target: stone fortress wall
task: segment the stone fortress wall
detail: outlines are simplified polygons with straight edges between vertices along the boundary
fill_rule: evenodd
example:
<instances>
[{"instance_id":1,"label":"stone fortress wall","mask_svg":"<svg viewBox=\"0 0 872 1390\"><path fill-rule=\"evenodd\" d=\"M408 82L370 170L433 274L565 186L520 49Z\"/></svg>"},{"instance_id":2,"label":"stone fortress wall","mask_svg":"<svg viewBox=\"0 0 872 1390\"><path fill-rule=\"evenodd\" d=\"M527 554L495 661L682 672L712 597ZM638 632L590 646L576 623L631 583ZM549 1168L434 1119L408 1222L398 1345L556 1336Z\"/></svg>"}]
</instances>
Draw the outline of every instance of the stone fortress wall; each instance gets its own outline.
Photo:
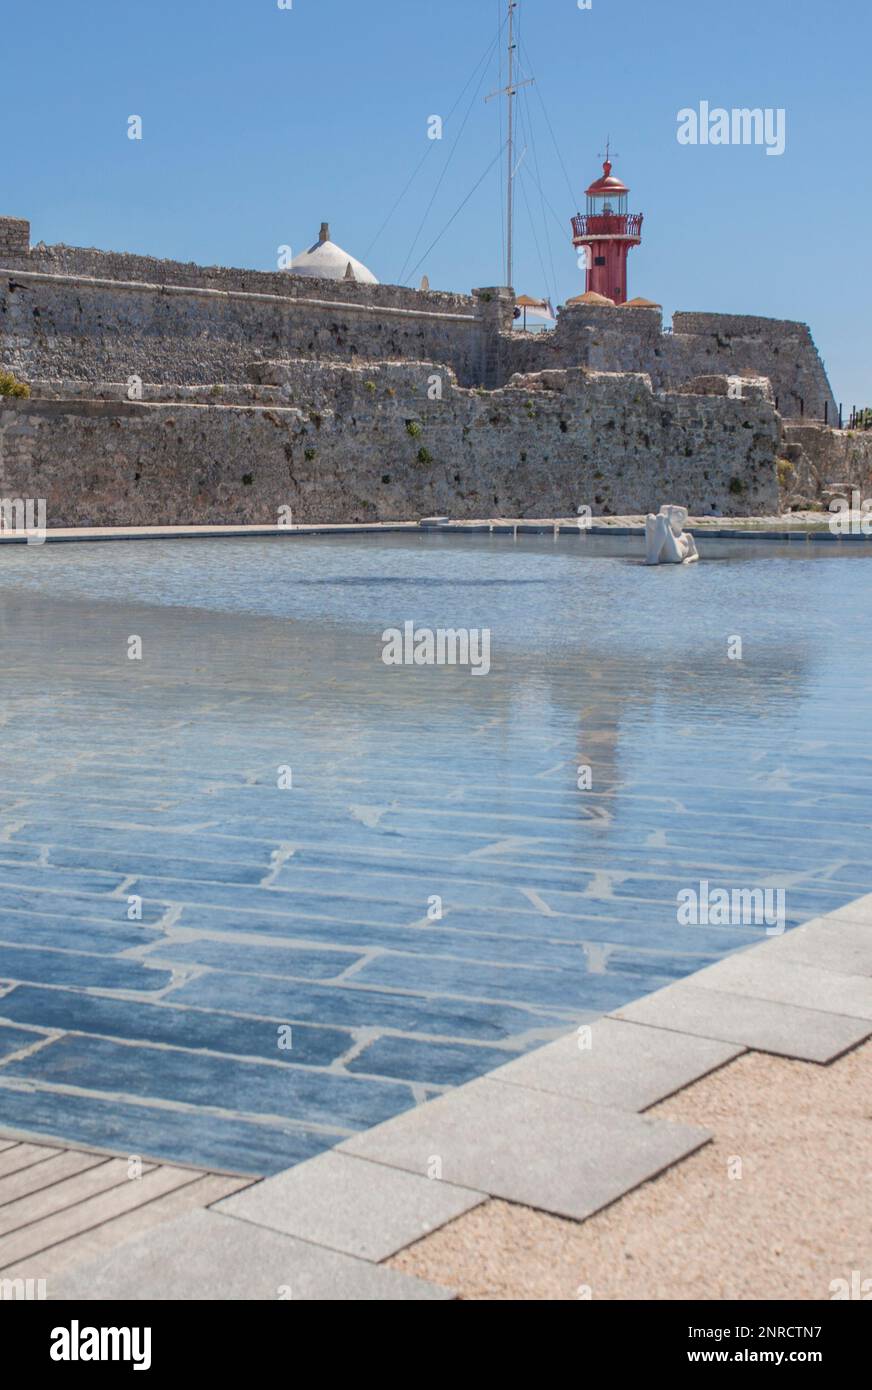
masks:
<instances>
[{"instance_id":1,"label":"stone fortress wall","mask_svg":"<svg viewBox=\"0 0 872 1390\"><path fill-rule=\"evenodd\" d=\"M800 323L747 316L675 312L671 332L664 332L660 309L577 305L563 309L553 332L522 335L512 334L506 346L506 360L513 370L537 370L550 363L555 366L586 365L598 371L647 371L656 389L675 390L694 377L713 374L766 376L771 382L778 410L786 419L827 419L831 425L838 421L838 408L808 326Z\"/></svg>"},{"instance_id":2,"label":"stone fortress wall","mask_svg":"<svg viewBox=\"0 0 872 1390\"><path fill-rule=\"evenodd\" d=\"M345 281L303 279L284 272L245 271L64 246L29 248L29 223L0 217L0 270L18 270L21 277L1 277L2 363L28 377L80 377L115 380L134 373L149 381L189 382L239 379L240 368L257 355L374 360L429 360L451 366L461 384L496 389L517 372L584 365L600 371L648 372L656 389L675 390L693 377L715 373L767 375L782 417L837 420L838 409L807 325L747 316L676 312L671 332L664 332L660 310L571 306L561 311L556 330L534 334L511 333L513 299L505 289L484 289L465 295Z\"/></svg>"},{"instance_id":3,"label":"stone fortress wall","mask_svg":"<svg viewBox=\"0 0 872 1390\"><path fill-rule=\"evenodd\" d=\"M52 496L52 525L204 521L275 521L277 507L291 504L299 521L392 519L440 510L456 516L572 514L583 503L605 513L654 509L669 495L703 512L767 512L777 508L776 462L781 452L781 416L834 412L833 394L805 325L723 315L677 314L673 332L664 332L660 310L571 306L561 312L555 331L533 335L511 332L513 296L503 287L463 295L196 265L64 246L30 248L27 221L0 217L0 364L34 386L31 402L3 402L0 459L3 495ZM133 376L142 380L142 401L124 399ZM429 400L434 376L440 380L441 398Z\"/></svg>"},{"instance_id":4,"label":"stone fortress wall","mask_svg":"<svg viewBox=\"0 0 872 1390\"><path fill-rule=\"evenodd\" d=\"M574 516L583 504L595 514L657 509L665 498L678 496L697 513L735 509L765 513L777 506L778 492L773 460L779 437L778 417L763 394L740 402L712 395L657 396L644 376L590 373L581 368L522 377L491 393L459 387L450 372L427 363L350 365L282 362L258 364L244 404L215 403L210 387L179 389L180 400L125 401L120 382L104 400L49 387L29 400L0 400L0 458L3 496L45 497L50 526L277 522L288 505L297 523L394 521L437 513L465 519L493 516ZM433 375L440 379L441 396L432 399Z\"/></svg>"}]
</instances>

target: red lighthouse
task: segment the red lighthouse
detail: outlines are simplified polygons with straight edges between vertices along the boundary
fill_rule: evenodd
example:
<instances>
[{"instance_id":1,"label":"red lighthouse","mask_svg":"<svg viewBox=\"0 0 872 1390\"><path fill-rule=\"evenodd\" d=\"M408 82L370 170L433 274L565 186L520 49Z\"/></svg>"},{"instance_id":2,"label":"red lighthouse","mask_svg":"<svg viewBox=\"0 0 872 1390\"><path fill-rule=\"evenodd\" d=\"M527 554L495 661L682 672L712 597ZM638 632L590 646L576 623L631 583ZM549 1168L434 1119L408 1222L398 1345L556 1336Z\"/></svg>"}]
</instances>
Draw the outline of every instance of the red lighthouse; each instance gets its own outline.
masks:
<instances>
[{"instance_id":1,"label":"red lighthouse","mask_svg":"<svg viewBox=\"0 0 872 1390\"><path fill-rule=\"evenodd\" d=\"M603 165L603 175L586 189L586 213L573 216L573 245L587 249L586 290L602 294L619 305L627 301L627 256L630 248L640 243L643 214L630 214L627 209L629 188L612 174L612 166L607 157Z\"/></svg>"}]
</instances>

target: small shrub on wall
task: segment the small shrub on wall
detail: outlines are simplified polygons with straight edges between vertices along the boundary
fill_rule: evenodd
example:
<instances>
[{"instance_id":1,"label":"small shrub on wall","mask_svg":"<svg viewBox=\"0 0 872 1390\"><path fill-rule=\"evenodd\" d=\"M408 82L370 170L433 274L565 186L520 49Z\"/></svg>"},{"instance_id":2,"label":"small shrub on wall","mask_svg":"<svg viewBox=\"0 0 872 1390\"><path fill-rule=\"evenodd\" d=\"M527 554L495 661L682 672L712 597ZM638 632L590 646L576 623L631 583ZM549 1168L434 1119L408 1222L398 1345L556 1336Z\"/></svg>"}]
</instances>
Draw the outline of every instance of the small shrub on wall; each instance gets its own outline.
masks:
<instances>
[{"instance_id":1,"label":"small shrub on wall","mask_svg":"<svg viewBox=\"0 0 872 1390\"><path fill-rule=\"evenodd\" d=\"M10 372L0 368L0 396L20 398L29 398L31 394L30 386L20 381Z\"/></svg>"}]
</instances>

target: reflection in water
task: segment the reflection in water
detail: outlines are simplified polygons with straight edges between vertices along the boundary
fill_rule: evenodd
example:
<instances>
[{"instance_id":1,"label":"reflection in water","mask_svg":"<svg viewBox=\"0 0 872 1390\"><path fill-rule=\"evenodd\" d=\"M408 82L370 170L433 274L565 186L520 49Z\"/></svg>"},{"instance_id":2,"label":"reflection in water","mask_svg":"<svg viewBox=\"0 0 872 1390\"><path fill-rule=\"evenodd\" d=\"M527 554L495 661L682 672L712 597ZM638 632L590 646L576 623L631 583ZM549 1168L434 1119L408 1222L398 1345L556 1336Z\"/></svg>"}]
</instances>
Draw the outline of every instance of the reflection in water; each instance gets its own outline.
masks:
<instances>
[{"instance_id":1,"label":"reflection in water","mask_svg":"<svg viewBox=\"0 0 872 1390\"><path fill-rule=\"evenodd\" d=\"M6 548L0 555L0 725L0 979L21 983L0 1001L0 1019L114 1040L80 1053L67 1038L0 1067L0 1117L14 1105L17 1125L123 1147L140 1131L142 1103L179 1106L173 1127L158 1109L150 1153L269 1172L438 1088L487 1070L507 1055L683 975L760 935L762 926L680 926L675 897L703 880L729 888L784 888L789 922L803 920L871 889L868 648L872 603L862 560L781 555L653 570L623 559L588 559L573 541L397 537L283 542L231 541ZM491 629L491 672L477 679L460 667L385 667L381 633L404 624ZM296 1053L276 1058L275 1025L297 1027ZM128 1093L135 1121L115 1104L112 1134L102 1093ZM201 1106L238 1114L231 1131L204 1120ZM177 1047L188 1061L177 1069L148 1042ZM142 637L142 661L127 660L130 635ZM728 642L740 635L744 659L728 660ZM37 1093L15 1088L14 1077L39 1082ZM128 917L130 898L142 900L142 917Z\"/></svg>"}]
</instances>

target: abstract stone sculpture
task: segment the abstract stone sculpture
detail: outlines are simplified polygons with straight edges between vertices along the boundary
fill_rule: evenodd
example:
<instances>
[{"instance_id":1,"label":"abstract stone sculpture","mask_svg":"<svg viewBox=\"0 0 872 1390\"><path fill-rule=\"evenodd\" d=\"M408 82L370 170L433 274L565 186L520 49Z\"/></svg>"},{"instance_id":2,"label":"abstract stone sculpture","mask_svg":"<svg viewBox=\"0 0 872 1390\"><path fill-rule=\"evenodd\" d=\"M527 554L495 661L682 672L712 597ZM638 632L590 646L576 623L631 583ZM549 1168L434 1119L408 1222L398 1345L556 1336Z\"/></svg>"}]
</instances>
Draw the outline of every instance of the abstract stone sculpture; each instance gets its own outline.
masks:
<instances>
[{"instance_id":1,"label":"abstract stone sculpture","mask_svg":"<svg viewBox=\"0 0 872 1390\"><path fill-rule=\"evenodd\" d=\"M673 505L663 505L658 515L648 514L646 521L646 564L651 565L662 563L688 564L698 560L699 556L692 535L682 532L688 518L687 508Z\"/></svg>"}]
</instances>

